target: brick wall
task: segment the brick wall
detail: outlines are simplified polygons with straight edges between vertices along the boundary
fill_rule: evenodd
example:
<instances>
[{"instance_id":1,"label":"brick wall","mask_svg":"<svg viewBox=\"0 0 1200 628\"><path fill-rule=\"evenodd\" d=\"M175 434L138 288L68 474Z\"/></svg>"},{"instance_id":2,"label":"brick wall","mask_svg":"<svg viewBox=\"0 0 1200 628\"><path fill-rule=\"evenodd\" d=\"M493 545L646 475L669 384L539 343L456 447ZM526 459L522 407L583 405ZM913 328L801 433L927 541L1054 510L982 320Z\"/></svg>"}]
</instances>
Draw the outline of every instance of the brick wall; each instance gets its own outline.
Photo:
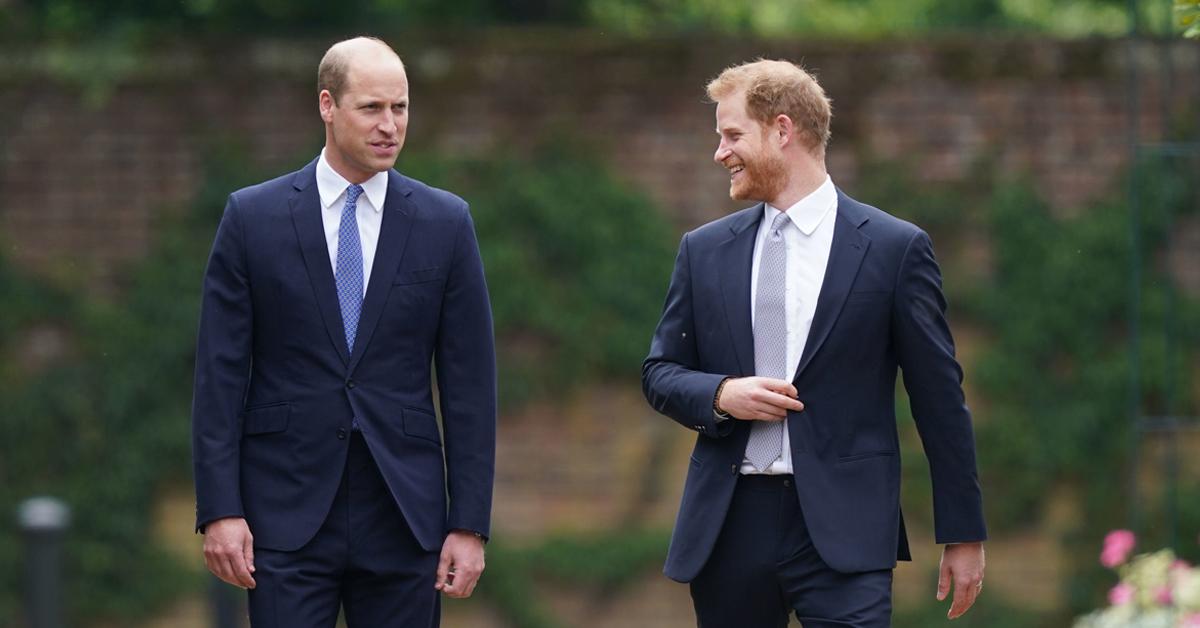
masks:
<instances>
[{"instance_id":1,"label":"brick wall","mask_svg":"<svg viewBox=\"0 0 1200 628\"><path fill-rule=\"evenodd\" d=\"M594 34L502 31L476 37L392 38L411 69L413 108L409 148L464 154L523 148L550 133L564 132L601 150L625 179L643 188L671 212L680 227L691 227L736 207L726 197L726 176L710 161L715 145L712 107L702 99L705 80L730 63L760 56L800 59L817 73L836 106L829 163L834 180L853 193L863 157L903 160L928 181L955 180L982 157L1010 172L1031 172L1044 195L1066 210L1111 191L1128 157L1128 68L1131 57L1121 42L972 41L844 43L720 40L627 42ZM266 171L285 171L305 164L323 140L314 94L315 66L326 42L262 42L238 49L178 48L140 57L103 91L78 79L57 79L48 50L0 52L0 190L0 236L9 254L22 264L54 275L84 275L102 289L120 263L143 254L157 217L186 203L199 185L200 163L209 139L238 137ZM1154 50L1144 47L1135 54L1143 80L1140 126L1145 140L1157 137L1163 110L1196 110L1200 47L1182 41L1172 50L1176 101L1162 104ZM886 207L886 199L865 199Z\"/></svg>"},{"instance_id":2,"label":"brick wall","mask_svg":"<svg viewBox=\"0 0 1200 628\"><path fill-rule=\"evenodd\" d=\"M496 31L484 35L392 39L410 67L413 104L409 148L471 154L522 150L550 133L564 133L598 148L622 178L652 194L683 230L736 208L726 197L727 176L710 161L715 145L713 110L703 99L704 82L727 64L760 56L800 59L817 72L835 106L830 173L851 194L869 159L902 160L927 182L956 180L982 158L1011 173L1030 173L1044 195L1063 212L1110 193L1128 160L1129 64L1133 58L1144 78L1139 125L1144 139L1156 139L1164 112L1198 110L1200 46L1180 42L1171 51L1176 89L1174 101L1164 103L1150 47L1130 56L1121 42L1070 42L988 40L849 44L828 42L712 40L626 41L595 34ZM314 155L323 138L314 96L315 66L327 42L258 42L243 48L180 47L137 58L112 85L56 77L48 51L6 51L0 55L0 241L6 254L28 269L104 292L114 287L122 264L145 254L159 218L187 204L201 184L202 161L212 139L238 137L258 167L279 172L299 167ZM551 405L530 408L502 419L495 515L497 532L518 543L552 531L606 530L634 516L666 527L673 519L692 437L646 408L635 388L601 387ZM1041 560L993 568L991 593L1044 608L1058 604L1055 543L1039 538L997 539L1000 556L1036 549ZM685 590L650 574L646 584L593 613L602 625L683 626L689 611ZM918 565L903 568L897 582L898 606L933 594L929 573L937 559L928 531L913 529ZM584 617L596 604L574 592L553 596L563 617ZM479 625L487 611L467 606L451 625ZM647 484L651 449L666 456L661 471ZM1195 249L1197 224L1189 223L1180 242ZM1195 257L1175 250L1176 266L1186 269ZM885 207L888 199L862 199Z\"/></svg>"}]
</instances>

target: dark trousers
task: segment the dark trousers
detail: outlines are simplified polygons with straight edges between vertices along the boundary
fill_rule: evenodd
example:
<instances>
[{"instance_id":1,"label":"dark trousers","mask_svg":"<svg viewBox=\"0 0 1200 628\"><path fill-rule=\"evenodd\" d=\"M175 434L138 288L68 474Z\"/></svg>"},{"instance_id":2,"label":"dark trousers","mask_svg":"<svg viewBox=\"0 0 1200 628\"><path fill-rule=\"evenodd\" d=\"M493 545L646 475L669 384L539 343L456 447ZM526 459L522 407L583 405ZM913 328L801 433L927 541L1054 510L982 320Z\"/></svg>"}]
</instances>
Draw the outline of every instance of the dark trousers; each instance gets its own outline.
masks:
<instances>
[{"instance_id":1,"label":"dark trousers","mask_svg":"<svg viewBox=\"0 0 1200 628\"><path fill-rule=\"evenodd\" d=\"M350 628L409 628L436 627L441 619L439 593L434 589L439 553L425 551L417 542L379 472L361 433L352 431L347 461L339 488L330 511L314 538L298 551L284 552L255 548L256 588L249 592L250 617L253 628L334 628L340 607L344 607L346 622Z\"/></svg>"},{"instance_id":2,"label":"dark trousers","mask_svg":"<svg viewBox=\"0 0 1200 628\"><path fill-rule=\"evenodd\" d=\"M840 573L829 568L818 554L811 541L791 476L744 475L740 477L727 515L710 558L690 586L699 628L786 628L789 612L794 612L804 628L825 628L840 627L873 628L890 626L892 570L857 573Z\"/></svg>"}]
</instances>

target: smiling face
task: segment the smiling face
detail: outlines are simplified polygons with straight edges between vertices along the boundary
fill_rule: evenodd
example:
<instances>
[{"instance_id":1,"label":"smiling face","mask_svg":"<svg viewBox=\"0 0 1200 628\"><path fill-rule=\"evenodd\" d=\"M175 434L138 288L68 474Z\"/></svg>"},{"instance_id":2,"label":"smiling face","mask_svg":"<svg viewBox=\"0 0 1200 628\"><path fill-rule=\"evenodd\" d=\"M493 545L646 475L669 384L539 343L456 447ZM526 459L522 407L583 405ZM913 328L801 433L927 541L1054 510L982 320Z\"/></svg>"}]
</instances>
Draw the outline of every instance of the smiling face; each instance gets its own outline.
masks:
<instances>
[{"instance_id":1,"label":"smiling face","mask_svg":"<svg viewBox=\"0 0 1200 628\"><path fill-rule=\"evenodd\" d=\"M326 158L332 168L352 183L361 183L377 173L393 167L405 140L409 109L409 88L403 65L393 52L375 51L361 52L350 58L345 87L336 99L328 90L321 90L319 98L320 112L326 126Z\"/></svg>"},{"instance_id":2,"label":"smiling face","mask_svg":"<svg viewBox=\"0 0 1200 628\"><path fill-rule=\"evenodd\" d=\"M787 163L770 127L765 126L749 116L746 109L746 99L743 91L736 91L717 101L716 120L720 141L713 160L730 172L730 197L735 200L774 202L787 185Z\"/></svg>"}]
</instances>

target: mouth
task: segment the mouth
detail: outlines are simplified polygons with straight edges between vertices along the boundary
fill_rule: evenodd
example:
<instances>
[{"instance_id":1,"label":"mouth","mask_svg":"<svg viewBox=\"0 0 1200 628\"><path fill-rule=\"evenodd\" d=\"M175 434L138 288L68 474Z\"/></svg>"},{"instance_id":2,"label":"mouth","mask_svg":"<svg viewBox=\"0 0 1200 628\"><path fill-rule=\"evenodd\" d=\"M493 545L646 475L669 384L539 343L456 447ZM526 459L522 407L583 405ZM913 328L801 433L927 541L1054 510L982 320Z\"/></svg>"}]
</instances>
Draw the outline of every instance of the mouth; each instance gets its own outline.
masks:
<instances>
[{"instance_id":1,"label":"mouth","mask_svg":"<svg viewBox=\"0 0 1200 628\"><path fill-rule=\"evenodd\" d=\"M370 142L369 145L376 154L380 156L389 156L395 153L398 147L398 142L387 140L384 141Z\"/></svg>"},{"instance_id":2,"label":"mouth","mask_svg":"<svg viewBox=\"0 0 1200 628\"><path fill-rule=\"evenodd\" d=\"M728 169L730 173L730 179L732 180L736 178L738 174L742 173L745 169L745 164L738 164L737 165L729 166Z\"/></svg>"}]
</instances>

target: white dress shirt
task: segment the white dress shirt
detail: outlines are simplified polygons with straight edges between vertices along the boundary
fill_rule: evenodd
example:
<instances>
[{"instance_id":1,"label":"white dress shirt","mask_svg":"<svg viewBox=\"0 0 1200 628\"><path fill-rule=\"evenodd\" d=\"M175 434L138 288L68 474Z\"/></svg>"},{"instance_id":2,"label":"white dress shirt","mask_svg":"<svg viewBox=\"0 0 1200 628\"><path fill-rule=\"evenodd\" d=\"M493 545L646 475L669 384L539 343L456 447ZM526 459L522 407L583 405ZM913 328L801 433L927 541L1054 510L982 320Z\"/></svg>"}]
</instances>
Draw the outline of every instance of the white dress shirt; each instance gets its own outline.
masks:
<instances>
[{"instance_id":1,"label":"white dress shirt","mask_svg":"<svg viewBox=\"0 0 1200 628\"><path fill-rule=\"evenodd\" d=\"M388 185L388 173L383 170L361 184L364 191L356 201L357 216L363 263L363 291L365 296L370 278L382 222L382 214ZM346 198L346 192L351 183L335 171L328 163L323 149L316 167L316 181L322 208L321 215L332 268L336 276L340 220Z\"/></svg>"},{"instance_id":2,"label":"white dress shirt","mask_svg":"<svg viewBox=\"0 0 1200 628\"><path fill-rule=\"evenodd\" d=\"M828 175L821 186L786 210L790 220L781 231L786 245L786 271L785 302L787 322L787 382L794 378L809 335L830 254L836 214L837 191ZM754 323L761 252L775 217L782 211L765 203L763 219L760 224L752 257L750 311L752 324ZM763 470L762 474L791 474L793 470L789 437L790 423L784 431L781 457ZM759 473L752 464L744 460L740 471L744 474Z\"/></svg>"}]
</instances>

